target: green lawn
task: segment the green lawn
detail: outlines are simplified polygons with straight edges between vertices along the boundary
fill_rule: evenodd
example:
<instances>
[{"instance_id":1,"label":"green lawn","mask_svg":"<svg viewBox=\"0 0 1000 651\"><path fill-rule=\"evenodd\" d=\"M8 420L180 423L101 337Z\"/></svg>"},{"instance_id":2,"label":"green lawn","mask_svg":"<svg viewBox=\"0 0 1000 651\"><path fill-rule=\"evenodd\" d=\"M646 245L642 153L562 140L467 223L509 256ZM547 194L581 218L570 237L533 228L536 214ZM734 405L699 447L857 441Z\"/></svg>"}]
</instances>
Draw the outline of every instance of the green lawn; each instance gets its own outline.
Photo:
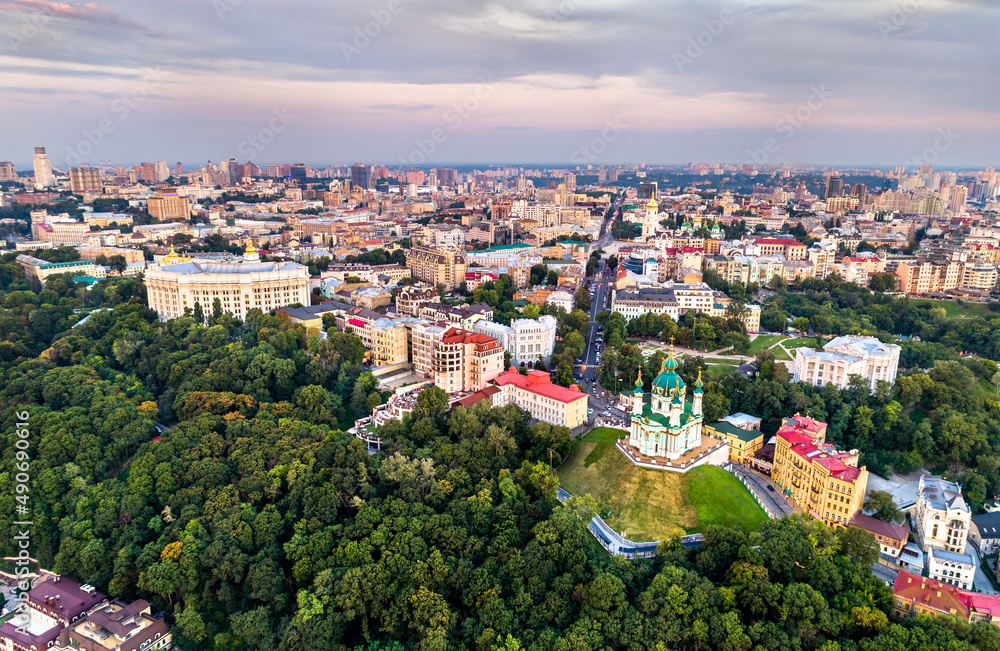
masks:
<instances>
[{"instance_id":1,"label":"green lawn","mask_svg":"<svg viewBox=\"0 0 1000 651\"><path fill-rule=\"evenodd\" d=\"M735 364L730 363L726 364L710 364L705 371L705 379L715 382L719 382L723 377L736 370L738 366Z\"/></svg>"},{"instance_id":2,"label":"green lawn","mask_svg":"<svg viewBox=\"0 0 1000 651\"><path fill-rule=\"evenodd\" d=\"M919 300L911 300L911 305L929 305L933 307L943 307L948 317L952 318L960 316L967 318L985 316L989 314L987 304L966 302L960 305L955 301L945 301L925 299Z\"/></svg>"},{"instance_id":3,"label":"green lawn","mask_svg":"<svg viewBox=\"0 0 1000 651\"><path fill-rule=\"evenodd\" d=\"M815 337L805 337L801 338L786 339L782 344L786 349L792 349L806 347L814 348L817 342Z\"/></svg>"},{"instance_id":4,"label":"green lawn","mask_svg":"<svg viewBox=\"0 0 1000 651\"><path fill-rule=\"evenodd\" d=\"M662 540L674 528L679 527L689 532L698 532L710 524L728 525L754 530L767 518L749 493L734 477L719 468L709 467L697 468L686 474L641 468L634 465L614 447L613 441L619 431L600 428L589 433L581 440L577 450L558 470L561 486L574 495L590 494L599 500L601 514L612 511L605 521L619 532L625 531L629 539L640 541Z\"/></svg>"},{"instance_id":5,"label":"green lawn","mask_svg":"<svg viewBox=\"0 0 1000 651\"><path fill-rule=\"evenodd\" d=\"M786 360L790 361L793 359L791 355L782 348L781 347L777 347L773 349L775 359L780 360Z\"/></svg>"},{"instance_id":6,"label":"green lawn","mask_svg":"<svg viewBox=\"0 0 1000 651\"><path fill-rule=\"evenodd\" d=\"M784 335L759 335L750 343L750 353L754 354L761 349L770 347L776 343L786 338Z\"/></svg>"}]
</instances>

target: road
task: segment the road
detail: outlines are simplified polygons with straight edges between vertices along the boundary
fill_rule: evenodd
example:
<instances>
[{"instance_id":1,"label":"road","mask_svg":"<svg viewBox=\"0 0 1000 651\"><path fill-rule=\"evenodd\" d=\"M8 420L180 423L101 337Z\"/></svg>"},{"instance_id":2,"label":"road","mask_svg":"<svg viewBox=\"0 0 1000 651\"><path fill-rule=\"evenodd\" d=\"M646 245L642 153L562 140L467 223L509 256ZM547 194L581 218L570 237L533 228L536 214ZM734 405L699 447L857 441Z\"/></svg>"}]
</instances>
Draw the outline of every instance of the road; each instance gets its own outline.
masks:
<instances>
[{"instance_id":1,"label":"road","mask_svg":"<svg viewBox=\"0 0 1000 651\"><path fill-rule=\"evenodd\" d=\"M974 574L973 585L976 590L983 593L992 594L997 594L997 592L993 587L992 583L982 567L979 553L972 542L967 541L966 546L966 553L973 558L976 569Z\"/></svg>"},{"instance_id":2,"label":"road","mask_svg":"<svg viewBox=\"0 0 1000 651\"><path fill-rule=\"evenodd\" d=\"M592 420L602 413L614 400L614 396L609 392L602 390L597 383L598 354L602 351L602 346L596 340L599 334L596 319L597 314L608 307L610 300L611 287L615 279L616 270L608 268L602 258L594 275L590 282L595 291L591 301L590 320L587 326L586 346L580 364L575 365L574 372L583 383L582 385L590 396L590 408L594 410ZM610 232L610 225L621 206L622 200L618 199L602 225L601 236L596 242L592 243L591 250L596 250L605 246L611 241ZM611 413L624 419L624 414L620 412Z\"/></svg>"},{"instance_id":3,"label":"road","mask_svg":"<svg viewBox=\"0 0 1000 651\"><path fill-rule=\"evenodd\" d=\"M793 514L795 510L781 494L769 481L760 474L741 465L734 463L732 466L733 472L743 477L753 486L762 501L764 501L773 513L779 517ZM769 487L773 489L769 491Z\"/></svg>"}]
</instances>

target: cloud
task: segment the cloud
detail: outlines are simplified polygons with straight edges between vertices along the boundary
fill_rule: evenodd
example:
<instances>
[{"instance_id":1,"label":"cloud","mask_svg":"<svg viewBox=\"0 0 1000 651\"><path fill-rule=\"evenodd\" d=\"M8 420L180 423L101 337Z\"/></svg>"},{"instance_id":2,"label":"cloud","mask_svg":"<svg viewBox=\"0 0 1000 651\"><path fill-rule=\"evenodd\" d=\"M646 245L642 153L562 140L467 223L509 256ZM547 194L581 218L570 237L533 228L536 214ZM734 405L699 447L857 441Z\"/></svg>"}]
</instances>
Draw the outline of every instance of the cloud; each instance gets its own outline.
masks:
<instances>
[{"instance_id":1,"label":"cloud","mask_svg":"<svg viewBox=\"0 0 1000 651\"><path fill-rule=\"evenodd\" d=\"M112 11L105 7L91 3L81 4L69 4L44 0L0 0L0 11L13 12L49 16L74 21L125 28L131 30L137 31L146 35L156 37L161 36L158 32L138 21Z\"/></svg>"}]
</instances>

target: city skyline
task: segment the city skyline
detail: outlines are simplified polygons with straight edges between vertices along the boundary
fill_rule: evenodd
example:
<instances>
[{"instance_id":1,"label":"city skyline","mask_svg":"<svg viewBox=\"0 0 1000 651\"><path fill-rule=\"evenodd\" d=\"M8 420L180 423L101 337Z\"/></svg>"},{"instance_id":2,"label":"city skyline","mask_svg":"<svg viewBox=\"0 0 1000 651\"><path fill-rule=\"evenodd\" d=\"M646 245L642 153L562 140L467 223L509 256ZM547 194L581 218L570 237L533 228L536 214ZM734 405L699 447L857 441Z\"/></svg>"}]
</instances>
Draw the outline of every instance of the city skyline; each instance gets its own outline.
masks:
<instances>
[{"instance_id":1,"label":"city skyline","mask_svg":"<svg viewBox=\"0 0 1000 651\"><path fill-rule=\"evenodd\" d=\"M980 168L992 165L1000 131L994 62L1000 49L992 37L1000 8L972 0L919 0L871 3L774 1L631 3L566 0L537 4L368 2L332 7L314 2L286 2L279 8L229 0L172 3L171 8L114 1L100 5L70 5L38 0L3 0L0 13L8 27L0 59L8 72L0 107L17 130L6 135L0 157L28 170L32 147L45 146L56 168L84 162L130 164L144 160L289 162L366 161L392 166L409 165L512 163L574 167L601 163L662 165L701 161L889 167L927 162L941 168Z\"/></svg>"}]
</instances>

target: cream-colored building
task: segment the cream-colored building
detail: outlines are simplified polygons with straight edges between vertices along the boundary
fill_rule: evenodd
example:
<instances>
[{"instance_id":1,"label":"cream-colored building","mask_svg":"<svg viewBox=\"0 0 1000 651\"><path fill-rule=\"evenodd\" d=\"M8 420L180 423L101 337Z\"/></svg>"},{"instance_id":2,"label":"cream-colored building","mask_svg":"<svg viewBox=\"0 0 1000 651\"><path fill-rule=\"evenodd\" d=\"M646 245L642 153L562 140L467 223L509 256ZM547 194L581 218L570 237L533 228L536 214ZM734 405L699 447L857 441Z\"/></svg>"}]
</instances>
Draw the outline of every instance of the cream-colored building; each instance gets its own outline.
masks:
<instances>
[{"instance_id":1,"label":"cream-colored building","mask_svg":"<svg viewBox=\"0 0 1000 651\"><path fill-rule=\"evenodd\" d=\"M420 306L425 303L439 302L440 295L436 287L429 286L424 284L415 284L400 289L396 296L396 313L412 316L417 316Z\"/></svg>"},{"instance_id":2,"label":"cream-colored building","mask_svg":"<svg viewBox=\"0 0 1000 651\"><path fill-rule=\"evenodd\" d=\"M937 477L923 476L919 479L916 503L914 507L913 520L918 543L925 553L932 548L959 554L964 554L971 521L971 511L964 499L959 485Z\"/></svg>"},{"instance_id":3,"label":"cream-colored building","mask_svg":"<svg viewBox=\"0 0 1000 651\"><path fill-rule=\"evenodd\" d=\"M927 552L927 566L930 579L940 581L964 589L972 589L976 566L974 559L968 554L937 550L930 548Z\"/></svg>"},{"instance_id":4,"label":"cream-colored building","mask_svg":"<svg viewBox=\"0 0 1000 651\"><path fill-rule=\"evenodd\" d=\"M51 263L22 253L15 260L24 267L25 277L29 280L36 279L43 284L49 276L67 273L71 273L75 276L88 276L100 279L106 277L106 269L90 260L81 260L56 263Z\"/></svg>"},{"instance_id":5,"label":"cream-colored building","mask_svg":"<svg viewBox=\"0 0 1000 651\"><path fill-rule=\"evenodd\" d=\"M183 197L174 192L161 191L155 196L147 198L147 209L151 217L159 221L187 221L190 217L190 202L187 197Z\"/></svg>"},{"instance_id":6,"label":"cream-colored building","mask_svg":"<svg viewBox=\"0 0 1000 651\"><path fill-rule=\"evenodd\" d=\"M825 345L822 350L803 347L798 349L793 364L793 382L806 382L814 386L821 386L831 383L841 389L848 387L851 375L861 375L867 382L873 392L879 381L894 383L897 375L901 347L894 344L885 344L873 337L848 335L835 338Z\"/></svg>"},{"instance_id":7,"label":"cream-colored building","mask_svg":"<svg viewBox=\"0 0 1000 651\"><path fill-rule=\"evenodd\" d=\"M501 341L502 346L511 356L511 364L519 367L522 363L531 368L538 361L548 361L554 349L557 321L554 317L546 315L536 319L516 319L508 326L484 320L477 321L472 327L474 332L485 334Z\"/></svg>"},{"instance_id":8,"label":"cream-colored building","mask_svg":"<svg viewBox=\"0 0 1000 651\"><path fill-rule=\"evenodd\" d=\"M529 371L527 375L522 375L513 367L490 382L491 387L499 390L499 392L488 390L492 395L493 406L501 407L510 404L515 404L531 413L533 418L553 424L565 426L572 429L586 423L589 396L574 385L568 388L552 384L549 374L541 371Z\"/></svg>"},{"instance_id":9,"label":"cream-colored building","mask_svg":"<svg viewBox=\"0 0 1000 651\"><path fill-rule=\"evenodd\" d=\"M151 266L146 272L145 281L149 306L157 312L162 321L183 316L186 309L192 309L199 303L205 315L211 314L215 299L219 298L223 311L243 320L248 311L255 308L267 313L274 309L297 303L309 305L309 274L306 267L292 262L261 262L255 249L248 247L244 259L239 262L195 262L177 255L173 250L160 264Z\"/></svg>"},{"instance_id":10,"label":"cream-colored building","mask_svg":"<svg viewBox=\"0 0 1000 651\"><path fill-rule=\"evenodd\" d=\"M416 246L407 251L407 266L412 277L436 286L440 284L446 291L455 289L464 281L467 265L465 252L461 248L444 246L438 247Z\"/></svg>"}]
</instances>

